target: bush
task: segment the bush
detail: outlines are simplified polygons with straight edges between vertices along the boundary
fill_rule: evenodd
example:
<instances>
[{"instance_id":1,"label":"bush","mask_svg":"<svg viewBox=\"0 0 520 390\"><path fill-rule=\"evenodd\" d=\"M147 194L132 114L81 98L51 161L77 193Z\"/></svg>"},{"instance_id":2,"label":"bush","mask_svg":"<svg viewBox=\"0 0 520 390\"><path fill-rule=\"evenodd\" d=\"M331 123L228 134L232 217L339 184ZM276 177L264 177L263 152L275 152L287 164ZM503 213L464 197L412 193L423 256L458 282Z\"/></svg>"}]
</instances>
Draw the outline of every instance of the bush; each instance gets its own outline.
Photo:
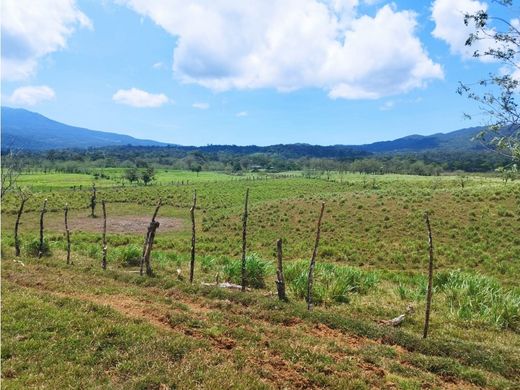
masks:
<instances>
[{"instance_id":1,"label":"bush","mask_svg":"<svg viewBox=\"0 0 520 390\"><path fill-rule=\"evenodd\" d=\"M134 244L130 244L120 249L117 255L117 259L121 264L121 265L126 267L135 266L139 266L141 261L142 253L142 249L138 247L138 246Z\"/></svg>"},{"instance_id":2,"label":"bush","mask_svg":"<svg viewBox=\"0 0 520 390\"><path fill-rule=\"evenodd\" d=\"M36 257L38 256L39 250L40 242L38 238L35 238L29 241L30 242L25 243L24 248L25 253L29 256ZM51 255L50 246L49 248L48 242L44 239L42 251L44 256L48 256Z\"/></svg>"},{"instance_id":3,"label":"bush","mask_svg":"<svg viewBox=\"0 0 520 390\"><path fill-rule=\"evenodd\" d=\"M351 267L340 266L329 263L317 263L315 267L313 291L314 304L331 303L349 303L349 294L354 293L365 294L378 283L379 278L376 273L364 271ZM289 290L297 297L301 299L306 299L307 293L308 270L309 264L305 261L290 262L285 268L284 273Z\"/></svg>"},{"instance_id":4,"label":"bush","mask_svg":"<svg viewBox=\"0 0 520 390\"><path fill-rule=\"evenodd\" d=\"M265 279L268 273L273 272L274 268L271 262L261 259L258 255L254 253L246 257L246 285L255 288L266 288ZM226 280L233 283L240 284L241 282L241 260L229 260L223 267L223 273Z\"/></svg>"}]
</instances>

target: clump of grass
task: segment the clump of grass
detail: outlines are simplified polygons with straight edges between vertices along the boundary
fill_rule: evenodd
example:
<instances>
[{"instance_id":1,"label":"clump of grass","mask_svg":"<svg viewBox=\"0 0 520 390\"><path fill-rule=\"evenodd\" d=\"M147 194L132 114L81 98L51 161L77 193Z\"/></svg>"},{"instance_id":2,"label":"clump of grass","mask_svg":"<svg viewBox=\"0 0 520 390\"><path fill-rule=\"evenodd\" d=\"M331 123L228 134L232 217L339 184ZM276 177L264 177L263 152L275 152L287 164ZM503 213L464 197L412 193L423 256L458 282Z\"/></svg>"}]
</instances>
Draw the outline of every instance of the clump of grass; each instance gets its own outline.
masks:
<instances>
[{"instance_id":1,"label":"clump of grass","mask_svg":"<svg viewBox=\"0 0 520 390\"><path fill-rule=\"evenodd\" d=\"M167 264L173 265L177 267L181 266L183 260L181 256L174 252L169 252L156 251L152 252L152 257L153 261L157 263L166 265Z\"/></svg>"},{"instance_id":2,"label":"clump of grass","mask_svg":"<svg viewBox=\"0 0 520 390\"><path fill-rule=\"evenodd\" d=\"M255 288L266 288L265 280L267 275L273 272L274 268L271 262L260 258L258 254L252 253L246 257L246 282L247 286ZM233 283L241 283L241 260L229 260L223 267L223 274L225 279Z\"/></svg>"},{"instance_id":3,"label":"clump of grass","mask_svg":"<svg viewBox=\"0 0 520 390\"><path fill-rule=\"evenodd\" d=\"M316 304L347 303L350 301L349 295L353 293L365 294L377 284L379 280L378 276L375 272L365 271L356 268L336 265L329 263L317 263L315 269L314 291L313 296ZM308 264L306 261L298 261L287 264L286 268L284 271L286 282L290 291L298 298L305 299L307 294Z\"/></svg>"},{"instance_id":4,"label":"clump of grass","mask_svg":"<svg viewBox=\"0 0 520 390\"><path fill-rule=\"evenodd\" d=\"M141 261L142 251L138 246L134 244L130 244L121 248L119 248L116 254L116 258L119 263L123 266L127 267L134 266L139 266Z\"/></svg>"},{"instance_id":5,"label":"clump of grass","mask_svg":"<svg viewBox=\"0 0 520 390\"><path fill-rule=\"evenodd\" d=\"M39 250L40 242L38 238L34 238L25 243L24 248L25 253L29 256L36 257L38 256ZM44 241L42 250L43 256L49 256L51 255L51 251L48 243L45 239Z\"/></svg>"},{"instance_id":6,"label":"clump of grass","mask_svg":"<svg viewBox=\"0 0 520 390\"><path fill-rule=\"evenodd\" d=\"M451 311L458 317L465 320L476 320L496 326L502 329L510 329L516 331L520 331L520 293L517 291L503 289L495 279L481 275L456 271L438 273L434 281L437 291L444 292L446 299Z\"/></svg>"}]
</instances>

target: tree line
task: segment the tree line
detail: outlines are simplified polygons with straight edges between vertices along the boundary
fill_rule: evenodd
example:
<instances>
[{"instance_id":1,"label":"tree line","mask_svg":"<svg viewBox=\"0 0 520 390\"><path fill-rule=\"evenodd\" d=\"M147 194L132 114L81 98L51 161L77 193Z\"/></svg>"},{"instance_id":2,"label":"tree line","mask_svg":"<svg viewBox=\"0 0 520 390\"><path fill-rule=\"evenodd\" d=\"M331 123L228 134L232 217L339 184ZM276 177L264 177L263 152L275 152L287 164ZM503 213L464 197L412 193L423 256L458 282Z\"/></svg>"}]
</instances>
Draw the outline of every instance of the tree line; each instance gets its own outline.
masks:
<instances>
[{"instance_id":1,"label":"tree line","mask_svg":"<svg viewBox=\"0 0 520 390\"><path fill-rule=\"evenodd\" d=\"M125 179L131 182L142 182L146 184L153 179L154 169L165 168L170 169L189 170L195 172L205 171L242 172L266 171L275 172L299 170L344 171L381 174L388 173L423 175L438 175L444 172L464 171L469 172L491 172L508 163L507 157L489 151L469 152L429 152L410 154L342 156L338 157L313 157L305 155L286 158L284 154L268 153L255 153L249 154L225 152L203 152L199 150L187 150L171 147L140 147L126 146L124 147L100 148L80 150L54 150L38 152L23 151L17 152L16 157L19 163L25 169L49 172L55 171L67 173L91 173L97 168L117 167L126 169Z\"/></svg>"}]
</instances>

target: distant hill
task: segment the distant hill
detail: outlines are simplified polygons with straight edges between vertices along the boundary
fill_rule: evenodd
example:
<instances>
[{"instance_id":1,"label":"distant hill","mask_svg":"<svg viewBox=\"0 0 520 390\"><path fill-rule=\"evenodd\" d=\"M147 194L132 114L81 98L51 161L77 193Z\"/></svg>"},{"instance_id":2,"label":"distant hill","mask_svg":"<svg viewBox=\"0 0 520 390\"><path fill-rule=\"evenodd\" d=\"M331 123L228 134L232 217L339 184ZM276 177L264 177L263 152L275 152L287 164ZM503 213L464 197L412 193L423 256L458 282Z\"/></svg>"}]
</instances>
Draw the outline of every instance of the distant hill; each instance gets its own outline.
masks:
<instances>
[{"instance_id":1,"label":"distant hill","mask_svg":"<svg viewBox=\"0 0 520 390\"><path fill-rule=\"evenodd\" d=\"M417 135L412 135L400 138L390 141L384 141L352 147L357 149L377 154L382 153L416 153L429 151L440 152L469 152L482 150L483 146L479 143L472 140L477 134L483 130L483 127L472 127L445 133L437 133L429 136Z\"/></svg>"},{"instance_id":2,"label":"distant hill","mask_svg":"<svg viewBox=\"0 0 520 390\"><path fill-rule=\"evenodd\" d=\"M37 113L22 109L1 107L1 115L2 149L11 148L29 150L38 150L118 146L130 145L139 146L163 146L167 144L156 141L137 139L127 135L91 130L67 125L50 119Z\"/></svg>"},{"instance_id":3,"label":"distant hill","mask_svg":"<svg viewBox=\"0 0 520 390\"><path fill-rule=\"evenodd\" d=\"M431 152L475 152L482 151L483 147L477 142L472 141L473 137L481 131L482 127L473 127L446 133L439 133L427 136L417 135L412 135L389 141L384 141L361 145L338 145L324 146L299 143L264 146L210 145L199 147L173 145L181 151L199 151L209 153L227 153L235 155L248 155L258 153L276 154L288 158L308 157L349 159L363 157L374 154L401 154ZM128 146L155 147L166 146L167 144L155 141L138 139L125 135L70 126L47 118L42 115L26 110L6 107L2 107L1 111L2 137L2 149L11 148L36 151L40 150L59 149Z\"/></svg>"}]
</instances>

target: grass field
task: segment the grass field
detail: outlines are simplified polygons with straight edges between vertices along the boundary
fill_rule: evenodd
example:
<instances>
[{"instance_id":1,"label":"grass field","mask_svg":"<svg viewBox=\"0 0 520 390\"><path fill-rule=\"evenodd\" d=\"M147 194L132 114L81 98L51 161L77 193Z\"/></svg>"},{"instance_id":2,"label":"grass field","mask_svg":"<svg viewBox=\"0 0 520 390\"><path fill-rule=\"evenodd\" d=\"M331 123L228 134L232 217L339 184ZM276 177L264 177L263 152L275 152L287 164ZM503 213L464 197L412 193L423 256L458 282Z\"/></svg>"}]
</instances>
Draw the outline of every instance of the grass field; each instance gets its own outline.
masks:
<instances>
[{"instance_id":1,"label":"grass field","mask_svg":"<svg viewBox=\"0 0 520 390\"><path fill-rule=\"evenodd\" d=\"M94 182L97 187L130 186L129 182L123 179L124 173L124 168L101 168L99 169L89 169L90 174L76 173L57 173L51 172L47 173L39 172L23 173L19 179L19 185L27 187L37 191L47 191L57 189L70 189L74 188L89 189ZM179 184L209 182L228 180L237 180L241 178L249 178L262 176L259 174L232 175L216 172L204 172L194 173L186 171L182 171L163 169L158 169L155 174L155 179L152 184L159 185L174 185Z\"/></svg>"},{"instance_id":2,"label":"grass field","mask_svg":"<svg viewBox=\"0 0 520 390\"><path fill-rule=\"evenodd\" d=\"M12 193L2 201L2 375L4 388L78 387L97 388L223 388L481 388L512 389L520 387L520 290L517 276L520 272L520 185L484 177L468 177L461 186L460 177L424 177L389 175L323 174L305 178L305 173L235 177L221 173L166 172L159 172L157 185L122 187L108 179L98 179L98 201L106 199L108 218L128 228L108 233L108 271L101 271L101 218L87 218L92 175L44 174L23 175L21 182L34 187L21 223L22 256L15 262L12 233L18 201ZM248 229L248 277L253 290L243 293L200 285L217 279L239 282L243 198L247 187L250 191L250 211ZM431 212L436 264L430 338L422 340L422 333L428 252L423 212ZM148 219L159 197L164 202L157 219L166 223L158 229L152 260L156 277L140 277L136 272ZM315 284L316 310L308 312L304 301L307 266L312 250L320 202L326 203ZM275 293L275 241L283 239L289 303L278 303ZM197 222L197 263L194 286L187 282L191 230L189 211L195 189L198 195ZM45 216L46 240L51 252L40 261L31 256L38 231L39 209L46 198L49 211ZM62 208L68 202L74 265L66 266ZM415 308L398 329L379 324L404 312L408 306Z\"/></svg>"}]
</instances>

